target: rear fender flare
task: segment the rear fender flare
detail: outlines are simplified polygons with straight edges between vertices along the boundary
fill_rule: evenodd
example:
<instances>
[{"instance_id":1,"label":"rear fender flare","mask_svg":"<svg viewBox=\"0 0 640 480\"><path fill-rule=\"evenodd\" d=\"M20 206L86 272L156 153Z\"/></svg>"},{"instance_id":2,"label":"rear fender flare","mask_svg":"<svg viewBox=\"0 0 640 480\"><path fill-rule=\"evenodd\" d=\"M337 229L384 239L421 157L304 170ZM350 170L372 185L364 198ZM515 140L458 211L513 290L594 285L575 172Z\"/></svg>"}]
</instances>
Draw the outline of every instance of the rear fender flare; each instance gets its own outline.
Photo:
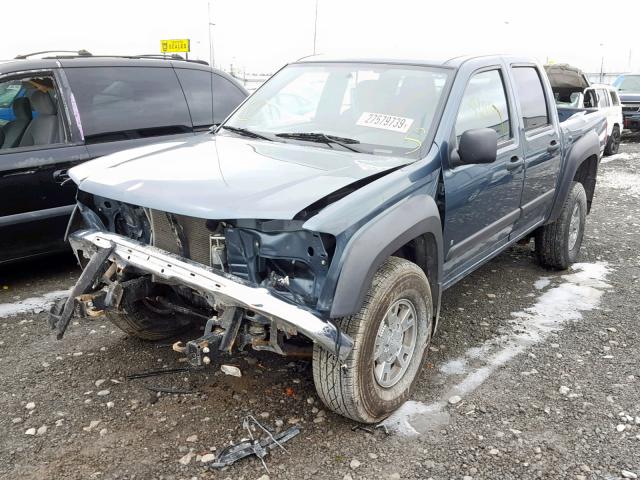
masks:
<instances>
[{"instance_id":1,"label":"rear fender flare","mask_svg":"<svg viewBox=\"0 0 640 480\"><path fill-rule=\"evenodd\" d=\"M570 151L568 152L565 164L566 164L558 184L557 194L547 223L552 223L559 217L563 206L569 193L572 182L580 165L590 157L595 156L599 158L600 152L600 141L596 132L591 130L573 144Z\"/></svg>"},{"instance_id":2,"label":"rear fender flare","mask_svg":"<svg viewBox=\"0 0 640 480\"><path fill-rule=\"evenodd\" d=\"M351 238L346 246L342 257L344 261L337 281L330 314L332 318L342 317L354 314L360 310L374 275L385 260L402 247L411 241L428 233L435 241L435 259L431 259L431 267L427 265L419 265L424 269L436 269L428 272L433 299L434 311L437 318L440 305L442 270L443 266L442 227L439 212L433 197L427 194L417 194L403 200L373 219L358 230Z\"/></svg>"}]
</instances>

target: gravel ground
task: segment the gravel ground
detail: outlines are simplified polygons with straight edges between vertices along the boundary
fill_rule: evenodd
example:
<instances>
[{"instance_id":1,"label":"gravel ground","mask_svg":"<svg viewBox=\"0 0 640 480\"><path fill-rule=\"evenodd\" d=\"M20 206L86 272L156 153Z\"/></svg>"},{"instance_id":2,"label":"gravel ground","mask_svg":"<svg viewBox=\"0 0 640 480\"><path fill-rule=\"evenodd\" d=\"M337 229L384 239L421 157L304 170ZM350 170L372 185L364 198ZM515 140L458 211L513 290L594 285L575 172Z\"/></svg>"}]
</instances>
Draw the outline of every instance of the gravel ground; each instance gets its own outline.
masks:
<instances>
[{"instance_id":1,"label":"gravel ground","mask_svg":"<svg viewBox=\"0 0 640 480\"><path fill-rule=\"evenodd\" d=\"M640 138L627 137L620 154L602 165L579 266L569 272L550 272L538 267L528 246L518 246L504 253L445 293L440 327L431 348L430 357L412 401L383 428L368 431L323 409L315 395L309 363L250 352L224 361L243 370L239 379L213 369L126 381L125 375L149 369L185 366L166 344L149 344L130 339L101 318L73 323L63 341L56 341L47 328L42 304L72 284L78 273L71 257L63 256L0 269L0 477L5 478L69 478L258 479L267 473L258 459L245 459L221 471L208 471L202 457L246 436L241 420L250 413L266 426L283 429L297 423L302 433L285 445L288 452L274 451L265 458L270 478L395 478L472 479L495 478L636 478L640 473L640 337L638 331L638 279L640 275ZM195 392L187 395L155 395L145 387L174 387Z\"/></svg>"}]
</instances>

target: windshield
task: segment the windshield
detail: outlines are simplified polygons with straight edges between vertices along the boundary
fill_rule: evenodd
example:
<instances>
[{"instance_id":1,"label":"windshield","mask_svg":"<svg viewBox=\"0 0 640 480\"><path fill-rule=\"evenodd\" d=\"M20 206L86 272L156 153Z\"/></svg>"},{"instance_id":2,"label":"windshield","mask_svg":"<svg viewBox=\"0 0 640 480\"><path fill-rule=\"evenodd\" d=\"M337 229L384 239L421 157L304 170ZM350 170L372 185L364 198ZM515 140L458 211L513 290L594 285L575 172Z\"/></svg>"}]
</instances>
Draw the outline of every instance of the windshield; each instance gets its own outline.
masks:
<instances>
[{"instance_id":1,"label":"windshield","mask_svg":"<svg viewBox=\"0 0 640 480\"><path fill-rule=\"evenodd\" d=\"M226 123L225 127L241 128L277 141L304 143L313 141L316 147L342 149L347 143L359 152L381 155L417 156L422 144L429 134L432 123L450 74L448 70L429 67L417 67L401 65L347 63L292 64L279 72L245 102ZM327 137L340 140L343 145L330 142ZM230 128L225 134L234 134ZM317 135L292 135L301 133Z\"/></svg>"},{"instance_id":2,"label":"windshield","mask_svg":"<svg viewBox=\"0 0 640 480\"><path fill-rule=\"evenodd\" d=\"M640 75L626 75L619 77L614 81L614 85L621 91L635 92L640 93Z\"/></svg>"}]
</instances>

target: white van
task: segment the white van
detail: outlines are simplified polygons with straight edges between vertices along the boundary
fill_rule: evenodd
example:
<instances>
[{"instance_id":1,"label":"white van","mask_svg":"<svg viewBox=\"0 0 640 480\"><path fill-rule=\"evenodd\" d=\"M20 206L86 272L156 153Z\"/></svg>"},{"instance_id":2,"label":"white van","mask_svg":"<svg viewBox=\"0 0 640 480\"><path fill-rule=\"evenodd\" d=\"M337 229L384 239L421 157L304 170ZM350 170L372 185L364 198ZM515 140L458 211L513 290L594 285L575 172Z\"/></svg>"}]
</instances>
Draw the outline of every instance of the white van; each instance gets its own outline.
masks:
<instances>
[{"instance_id":1,"label":"white van","mask_svg":"<svg viewBox=\"0 0 640 480\"><path fill-rule=\"evenodd\" d=\"M601 84L594 84L584 90L582 104L576 105L586 108L596 108L605 114L607 121L607 130L608 140L605 149L605 155L612 155L617 153L624 124L623 120L622 107L617 89L611 85Z\"/></svg>"},{"instance_id":2,"label":"white van","mask_svg":"<svg viewBox=\"0 0 640 480\"><path fill-rule=\"evenodd\" d=\"M616 88L610 85L600 84L590 84L584 74L577 68L564 64L546 65L545 67L553 90L561 121L574 115L586 111L598 110L605 114L607 121L607 137L604 155L612 155L618 152L622 132L624 127L621 101Z\"/></svg>"}]
</instances>

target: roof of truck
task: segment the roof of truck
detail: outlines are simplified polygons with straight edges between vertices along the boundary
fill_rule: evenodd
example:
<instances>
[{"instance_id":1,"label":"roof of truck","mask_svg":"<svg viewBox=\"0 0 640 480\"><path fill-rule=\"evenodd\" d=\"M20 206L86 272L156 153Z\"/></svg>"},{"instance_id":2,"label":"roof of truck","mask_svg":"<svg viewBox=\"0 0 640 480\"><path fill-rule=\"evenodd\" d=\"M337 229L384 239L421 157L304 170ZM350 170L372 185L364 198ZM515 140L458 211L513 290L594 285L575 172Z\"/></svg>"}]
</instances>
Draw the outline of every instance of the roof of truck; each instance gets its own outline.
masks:
<instances>
[{"instance_id":1,"label":"roof of truck","mask_svg":"<svg viewBox=\"0 0 640 480\"><path fill-rule=\"evenodd\" d=\"M499 54L477 55L464 55L452 57L438 58L429 58L415 59L417 58L387 57L374 58L368 57L343 57L329 56L321 54L300 58L296 63L330 62L343 63L382 63L404 65L431 66L457 68L467 61L478 59L485 59L487 62L504 60L514 62L536 62L533 58L529 57Z\"/></svg>"}]
</instances>

